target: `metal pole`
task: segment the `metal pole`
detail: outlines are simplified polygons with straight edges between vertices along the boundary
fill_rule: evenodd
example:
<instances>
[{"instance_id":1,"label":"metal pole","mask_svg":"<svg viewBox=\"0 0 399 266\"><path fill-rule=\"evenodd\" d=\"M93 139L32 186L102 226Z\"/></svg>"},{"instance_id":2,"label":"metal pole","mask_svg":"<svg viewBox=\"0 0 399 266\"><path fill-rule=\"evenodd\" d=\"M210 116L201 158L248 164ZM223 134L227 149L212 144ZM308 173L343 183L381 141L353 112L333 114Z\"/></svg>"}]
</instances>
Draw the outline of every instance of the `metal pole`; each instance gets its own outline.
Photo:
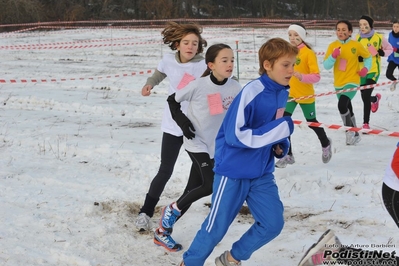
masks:
<instances>
[{"instance_id":1,"label":"metal pole","mask_svg":"<svg viewBox=\"0 0 399 266\"><path fill-rule=\"evenodd\" d=\"M239 81L239 61L238 46L238 39L236 42L236 54L237 68L237 78Z\"/></svg>"}]
</instances>

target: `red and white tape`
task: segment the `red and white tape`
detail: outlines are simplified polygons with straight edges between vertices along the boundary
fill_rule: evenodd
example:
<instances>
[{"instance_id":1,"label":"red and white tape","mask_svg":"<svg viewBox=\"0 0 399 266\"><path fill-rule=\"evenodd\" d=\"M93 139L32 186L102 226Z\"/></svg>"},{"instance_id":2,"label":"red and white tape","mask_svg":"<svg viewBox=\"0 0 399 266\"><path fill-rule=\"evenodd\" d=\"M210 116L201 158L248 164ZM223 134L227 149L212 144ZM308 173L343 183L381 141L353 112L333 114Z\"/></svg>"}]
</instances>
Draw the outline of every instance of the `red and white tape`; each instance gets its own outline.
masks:
<instances>
[{"instance_id":1,"label":"red and white tape","mask_svg":"<svg viewBox=\"0 0 399 266\"><path fill-rule=\"evenodd\" d=\"M123 40L134 39L138 39L134 37L126 37L124 38L105 39L99 40L101 39L95 39L80 41L66 42L46 43L29 44L11 45L0 46L0 49L10 49L14 50L21 49L51 49L49 48L42 48L45 47L49 47L54 46L58 47L59 46L70 47L66 45L72 45L77 46L78 44L85 43L93 43L110 42ZM153 43L157 43L155 41L151 42L146 41L148 42L143 42L143 44ZM159 44L162 41L158 41ZM41 48L38 47L43 47Z\"/></svg>"},{"instance_id":2,"label":"red and white tape","mask_svg":"<svg viewBox=\"0 0 399 266\"><path fill-rule=\"evenodd\" d=\"M275 19L253 18L242 18L210 19L184 19L166 19L144 20L101 20L79 21L63 21L41 22L30 23L10 24L1 24L0 27L33 26L56 25L70 25L91 24L89 25L98 24L116 24L120 23L127 24L150 24L162 22L163 23L170 21L179 22L196 22L200 23L204 21L213 22L232 22L237 23L237 21L244 23L252 23L256 22L261 23L274 23L278 22L283 23L299 22L308 23L312 23L316 24L317 20L307 21L309 20L279 19ZM322 22L328 22L335 23L334 19L330 21L326 20Z\"/></svg>"},{"instance_id":3,"label":"red and white tape","mask_svg":"<svg viewBox=\"0 0 399 266\"><path fill-rule=\"evenodd\" d=\"M245 50L240 49L236 50L237 52L246 53L258 53L258 51L256 50ZM316 52L315 53L317 56L321 56L325 55L325 52Z\"/></svg>"},{"instance_id":4,"label":"red and white tape","mask_svg":"<svg viewBox=\"0 0 399 266\"><path fill-rule=\"evenodd\" d=\"M161 43L158 41L155 41L151 42L145 42L125 43L121 43L117 44L113 43L105 44L98 44L82 45L78 45L58 46L28 46L24 47L14 46L0 46L0 49L21 50L30 50L34 49L39 50L45 50L66 49L82 49L91 48L108 47L112 46L113 47L121 46L142 45L152 44Z\"/></svg>"},{"instance_id":5,"label":"red and white tape","mask_svg":"<svg viewBox=\"0 0 399 266\"><path fill-rule=\"evenodd\" d=\"M388 131L384 130L370 129L366 129L354 127L349 127L341 125L332 124L328 124L312 122L307 122L299 120L293 120L294 124L298 125L303 124L307 124L308 126L317 127L323 127L331 129L339 130L344 131L349 131L365 133L370 134L387 136L394 137L399 137L399 132Z\"/></svg>"},{"instance_id":6,"label":"red and white tape","mask_svg":"<svg viewBox=\"0 0 399 266\"><path fill-rule=\"evenodd\" d=\"M133 27L110 27L106 26L102 27L73 27L64 26L60 27L55 27L57 30L51 31L36 31L44 28L48 28L50 27L41 27L29 28L11 32L0 33L0 38L8 38L21 37L43 35L57 35L61 33L83 33L96 31L101 30L111 30L115 28L119 30L126 30L130 31ZM155 31L159 31L159 29L152 29L148 28L144 29L134 28L135 31L144 31L148 32L152 30ZM55 28L51 27L49 28Z\"/></svg>"},{"instance_id":7,"label":"red and white tape","mask_svg":"<svg viewBox=\"0 0 399 266\"><path fill-rule=\"evenodd\" d=\"M63 78L33 79L10 79L8 80L4 79L0 79L0 84L4 84L29 83L41 83L58 82L73 81L94 80L117 78L131 76L135 76L140 75L149 74L153 72L153 70L145 70L147 71L131 72L133 73L123 74L119 74L104 76L91 77L79 78Z\"/></svg>"},{"instance_id":8,"label":"red and white tape","mask_svg":"<svg viewBox=\"0 0 399 266\"><path fill-rule=\"evenodd\" d=\"M399 82L397 81L386 81L388 82L383 82L375 84L362 86L357 87L353 88L340 90L327 92L328 93L324 93L309 95L296 98L292 98L287 101L290 102L300 100L313 98L330 95L343 93L352 91L369 89L377 87L389 85L395 83Z\"/></svg>"},{"instance_id":9,"label":"red and white tape","mask_svg":"<svg viewBox=\"0 0 399 266\"><path fill-rule=\"evenodd\" d=\"M127 37L125 38L119 38L99 40L92 40L69 42L46 43L44 44L32 44L14 45L10 45L0 46L0 50L46 50L67 49L83 49L92 48L107 47L130 46L141 45L162 44L162 41L148 41L125 43L113 43L111 42L135 38L133 37ZM226 38L229 36L220 36L216 37L211 37L206 39L222 38ZM94 42L96 43L107 42L111 43L95 44L89 44Z\"/></svg>"}]
</instances>

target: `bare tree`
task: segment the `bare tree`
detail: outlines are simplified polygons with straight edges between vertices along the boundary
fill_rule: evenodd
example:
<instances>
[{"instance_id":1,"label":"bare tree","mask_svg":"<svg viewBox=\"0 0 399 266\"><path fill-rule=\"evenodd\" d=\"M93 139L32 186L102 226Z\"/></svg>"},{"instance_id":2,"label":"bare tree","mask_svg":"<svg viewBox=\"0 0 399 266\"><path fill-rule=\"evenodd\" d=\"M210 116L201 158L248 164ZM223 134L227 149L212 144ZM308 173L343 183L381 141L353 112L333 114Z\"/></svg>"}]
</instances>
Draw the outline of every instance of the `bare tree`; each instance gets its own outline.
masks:
<instances>
[{"instance_id":1,"label":"bare tree","mask_svg":"<svg viewBox=\"0 0 399 266\"><path fill-rule=\"evenodd\" d=\"M0 0L0 21L3 23L26 23L31 22L46 21L46 16L41 3L37 0Z\"/></svg>"},{"instance_id":2,"label":"bare tree","mask_svg":"<svg viewBox=\"0 0 399 266\"><path fill-rule=\"evenodd\" d=\"M65 20L116 19L166 19L189 18L236 18L244 16L267 18L314 19L342 19L357 20L361 15L366 14L371 16L376 20L389 20L399 17L399 9L398 0L322 0L200 0L0 0L0 23L6 24L45 21Z\"/></svg>"}]
</instances>

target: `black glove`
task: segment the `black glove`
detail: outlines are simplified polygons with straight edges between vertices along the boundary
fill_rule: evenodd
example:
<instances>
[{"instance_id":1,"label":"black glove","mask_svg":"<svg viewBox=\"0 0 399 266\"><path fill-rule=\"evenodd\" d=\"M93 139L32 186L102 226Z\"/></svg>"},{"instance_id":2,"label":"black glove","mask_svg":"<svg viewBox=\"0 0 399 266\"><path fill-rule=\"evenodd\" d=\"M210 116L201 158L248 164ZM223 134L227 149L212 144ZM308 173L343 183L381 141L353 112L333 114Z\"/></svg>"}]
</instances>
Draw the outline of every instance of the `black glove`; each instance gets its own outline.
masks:
<instances>
[{"instance_id":1,"label":"black glove","mask_svg":"<svg viewBox=\"0 0 399 266\"><path fill-rule=\"evenodd\" d=\"M378 49L378 52L379 56L383 57L385 54L385 53L382 49Z\"/></svg>"},{"instance_id":2,"label":"black glove","mask_svg":"<svg viewBox=\"0 0 399 266\"><path fill-rule=\"evenodd\" d=\"M184 135L187 139L191 139L195 137L195 131L194 127L191 122L185 114L181 111L181 107L180 103L175 100L175 94L171 94L167 99L167 100L172 117L177 124L182 130Z\"/></svg>"},{"instance_id":3,"label":"black glove","mask_svg":"<svg viewBox=\"0 0 399 266\"><path fill-rule=\"evenodd\" d=\"M363 57L359 56L358 57L358 62L363 62Z\"/></svg>"},{"instance_id":4,"label":"black glove","mask_svg":"<svg viewBox=\"0 0 399 266\"><path fill-rule=\"evenodd\" d=\"M187 117L187 121L185 122L181 125L178 124L181 129L182 129L183 133L183 134L187 139L191 139L195 138L195 131L194 127L189 119Z\"/></svg>"}]
</instances>

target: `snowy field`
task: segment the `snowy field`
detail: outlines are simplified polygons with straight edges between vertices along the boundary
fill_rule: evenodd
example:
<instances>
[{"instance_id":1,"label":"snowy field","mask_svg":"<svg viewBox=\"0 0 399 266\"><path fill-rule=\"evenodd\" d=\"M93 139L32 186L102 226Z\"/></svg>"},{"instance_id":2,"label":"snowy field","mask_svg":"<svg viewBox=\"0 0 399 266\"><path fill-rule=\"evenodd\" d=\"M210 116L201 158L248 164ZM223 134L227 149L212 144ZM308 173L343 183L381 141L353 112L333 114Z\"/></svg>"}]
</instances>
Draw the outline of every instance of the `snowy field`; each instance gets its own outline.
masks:
<instances>
[{"instance_id":1,"label":"snowy field","mask_svg":"<svg viewBox=\"0 0 399 266\"><path fill-rule=\"evenodd\" d=\"M168 79L158 86L150 97L141 97L141 88L164 54L171 52L161 41L160 29L141 30L115 29L83 29L0 34L1 71L0 78L0 265L77 265L81 266L136 265L178 265L184 252L170 253L152 243L152 234L140 234L135 231L134 222L150 183L159 168L161 135L160 122L167 95ZM399 139L383 135L364 135L357 146L346 146L344 130L326 129L327 134L333 141L333 158L327 165L321 162L321 148L315 133L304 124L296 126L292 139L296 163L284 169L276 169L275 173L285 211L286 224L282 232L276 239L253 254L251 259L242 263L246 266L296 266L304 252L328 228L334 229L343 244L366 245L393 244L396 248L384 248L385 251L399 250L398 229L384 207L381 197L381 188L384 171ZM258 63L256 51L267 39L278 36L287 39L286 30L217 28L204 28L204 36L209 45L223 41L238 50L235 76L239 76L241 85L257 77ZM399 91L390 92L388 85L375 88L382 96L379 112L371 115L370 128L393 132L399 131ZM210 198L206 197L195 203L182 219L176 223L173 236L186 250L207 214ZM322 69L323 52L335 38L333 31L311 31L307 40L318 53L322 79L315 87L317 94L333 91L332 72ZM186 153L182 150L175 171L159 202L159 208L177 199L185 186L191 162ZM205 265L213 265L214 258L231 247L232 243L254 222L249 214L240 214L221 243L214 250ZM317 118L321 123L342 125L336 95L317 97ZM354 101L354 108L358 123L362 123L362 104L359 91ZM379 83L386 82L385 71L387 64L384 57L382 74ZM298 106L292 118L305 121ZM154 222L160 217L157 210Z\"/></svg>"}]
</instances>

